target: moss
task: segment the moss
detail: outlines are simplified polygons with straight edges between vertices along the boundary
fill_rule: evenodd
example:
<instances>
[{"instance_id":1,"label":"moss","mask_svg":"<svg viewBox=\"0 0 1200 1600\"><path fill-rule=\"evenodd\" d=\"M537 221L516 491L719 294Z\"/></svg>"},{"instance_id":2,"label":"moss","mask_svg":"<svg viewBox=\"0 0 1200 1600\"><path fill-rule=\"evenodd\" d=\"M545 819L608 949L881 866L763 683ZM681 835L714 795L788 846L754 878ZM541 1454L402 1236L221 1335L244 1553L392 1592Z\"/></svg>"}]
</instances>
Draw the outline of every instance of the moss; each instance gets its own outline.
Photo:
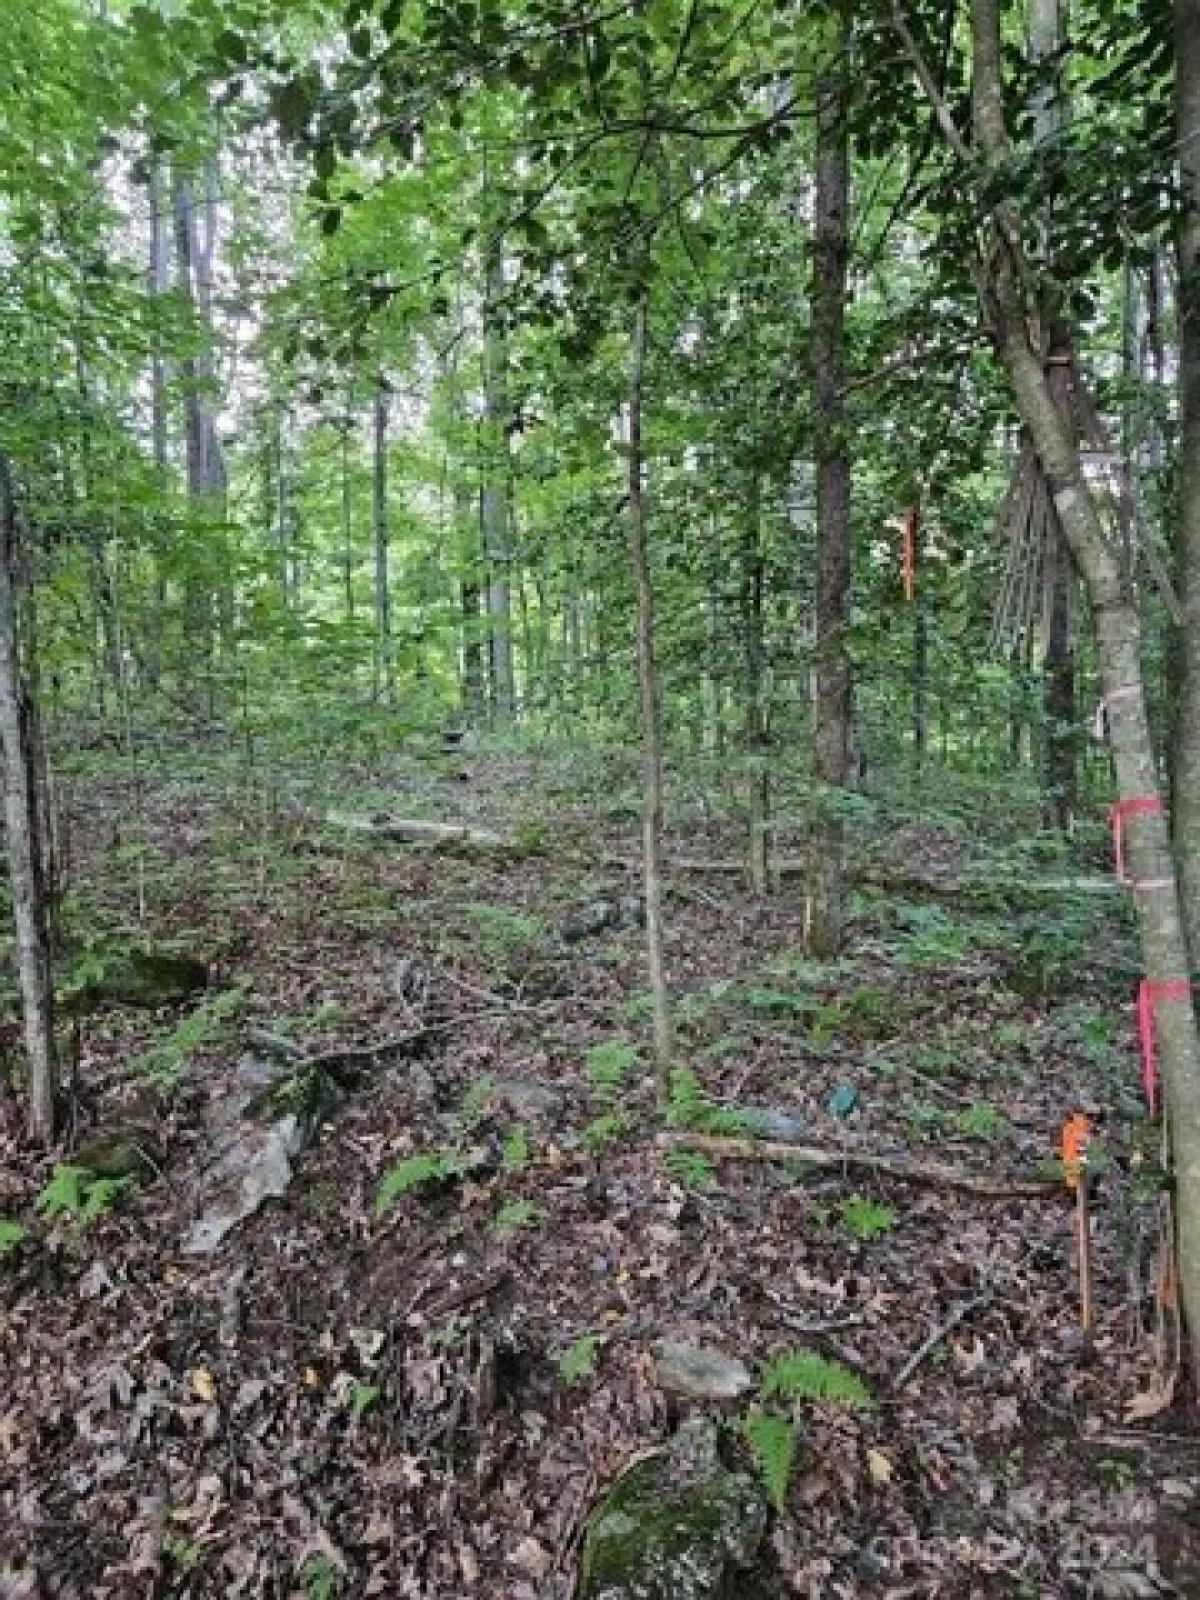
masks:
<instances>
[{"instance_id":1,"label":"moss","mask_svg":"<svg viewBox=\"0 0 1200 1600\"><path fill-rule=\"evenodd\" d=\"M766 1508L759 1484L747 1475L728 1471L716 1457L714 1424L705 1424L701 1435L694 1424L680 1433L667 1452L639 1463L618 1482L591 1516L584 1545L581 1600L734 1600L733 1578L751 1566L766 1528Z\"/></svg>"}]
</instances>

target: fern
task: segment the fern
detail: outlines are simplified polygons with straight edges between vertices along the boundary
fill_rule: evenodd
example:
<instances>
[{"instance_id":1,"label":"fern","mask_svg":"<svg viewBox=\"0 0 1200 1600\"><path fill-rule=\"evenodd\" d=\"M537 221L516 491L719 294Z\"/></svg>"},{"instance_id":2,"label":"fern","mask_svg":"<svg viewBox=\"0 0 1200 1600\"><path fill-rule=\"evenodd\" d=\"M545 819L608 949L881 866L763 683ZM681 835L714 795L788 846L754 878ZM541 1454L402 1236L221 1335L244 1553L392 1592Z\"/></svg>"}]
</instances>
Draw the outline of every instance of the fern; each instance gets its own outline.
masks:
<instances>
[{"instance_id":1,"label":"fern","mask_svg":"<svg viewBox=\"0 0 1200 1600\"><path fill-rule=\"evenodd\" d=\"M374 1204L376 1216L381 1216L401 1197L411 1192L456 1177L461 1169L453 1156L440 1151L420 1153L405 1159L389 1170L377 1185Z\"/></svg>"},{"instance_id":2,"label":"fern","mask_svg":"<svg viewBox=\"0 0 1200 1600\"><path fill-rule=\"evenodd\" d=\"M855 1195L841 1203L840 1210L843 1225L854 1238L864 1242L869 1242L890 1231L897 1221L897 1213L892 1207L872 1201L859 1195Z\"/></svg>"},{"instance_id":3,"label":"fern","mask_svg":"<svg viewBox=\"0 0 1200 1600\"><path fill-rule=\"evenodd\" d=\"M676 1068L670 1073L668 1100L665 1112L666 1121L674 1126L711 1134L736 1136L747 1131L747 1119L739 1112L715 1105L703 1089L695 1073L687 1068Z\"/></svg>"},{"instance_id":4,"label":"fern","mask_svg":"<svg viewBox=\"0 0 1200 1600\"><path fill-rule=\"evenodd\" d=\"M591 1120L582 1130L582 1142L586 1151L591 1155L598 1155L608 1146L619 1140L629 1128L629 1119L620 1113L606 1113Z\"/></svg>"},{"instance_id":5,"label":"fern","mask_svg":"<svg viewBox=\"0 0 1200 1600\"><path fill-rule=\"evenodd\" d=\"M39 1212L49 1221L61 1216L72 1216L82 1226L87 1226L116 1205L135 1184L132 1178L98 1177L85 1168L65 1164L57 1167L49 1181L36 1198L35 1204Z\"/></svg>"},{"instance_id":6,"label":"fern","mask_svg":"<svg viewBox=\"0 0 1200 1600\"><path fill-rule=\"evenodd\" d=\"M685 1189L699 1193L705 1192L713 1187L715 1180L715 1170L711 1161L702 1153L687 1149L674 1149L667 1152L663 1158L665 1168L672 1179Z\"/></svg>"},{"instance_id":7,"label":"fern","mask_svg":"<svg viewBox=\"0 0 1200 1600\"><path fill-rule=\"evenodd\" d=\"M20 1224L5 1218L0 1218L0 1260L10 1253L14 1252L27 1236L28 1230Z\"/></svg>"},{"instance_id":8,"label":"fern","mask_svg":"<svg viewBox=\"0 0 1200 1600\"><path fill-rule=\"evenodd\" d=\"M640 1057L636 1048L622 1040L607 1040L589 1048L585 1058L585 1073L592 1089L601 1099L610 1100L620 1091L628 1077L640 1065Z\"/></svg>"},{"instance_id":9,"label":"fern","mask_svg":"<svg viewBox=\"0 0 1200 1600\"><path fill-rule=\"evenodd\" d=\"M801 1347L785 1352L766 1364L762 1370L760 1389L763 1397L778 1396L796 1401L835 1403L858 1409L869 1409L874 1403L869 1389L857 1375L843 1364L825 1357L818 1352Z\"/></svg>"},{"instance_id":10,"label":"fern","mask_svg":"<svg viewBox=\"0 0 1200 1600\"><path fill-rule=\"evenodd\" d=\"M790 1420L776 1413L755 1408L745 1417L742 1427L750 1452L773 1507L780 1515L784 1512L795 1456L795 1429Z\"/></svg>"}]
</instances>

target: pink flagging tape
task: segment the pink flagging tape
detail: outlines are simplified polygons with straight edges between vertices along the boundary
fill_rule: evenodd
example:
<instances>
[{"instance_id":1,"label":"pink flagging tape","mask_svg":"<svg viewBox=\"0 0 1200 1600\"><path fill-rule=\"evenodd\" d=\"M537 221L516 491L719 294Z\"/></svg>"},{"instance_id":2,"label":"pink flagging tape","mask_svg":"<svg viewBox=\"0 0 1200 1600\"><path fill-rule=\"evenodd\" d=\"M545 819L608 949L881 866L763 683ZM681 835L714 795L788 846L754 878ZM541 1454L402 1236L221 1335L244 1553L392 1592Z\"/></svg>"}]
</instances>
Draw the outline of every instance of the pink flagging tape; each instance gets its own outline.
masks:
<instances>
[{"instance_id":1,"label":"pink flagging tape","mask_svg":"<svg viewBox=\"0 0 1200 1600\"><path fill-rule=\"evenodd\" d=\"M1119 884L1130 887L1135 887L1125 869L1124 846L1124 833L1126 821L1132 817L1161 814L1163 810L1162 797L1156 794L1143 794L1119 800L1110 808L1109 817L1113 843L1115 875ZM1144 889L1156 880L1145 880L1135 886Z\"/></svg>"},{"instance_id":2,"label":"pink flagging tape","mask_svg":"<svg viewBox=\"0 0 1200 1600\"><path fill-rule=\"evenodd\" d=\"M1142 1060L1142 1078L1144 1090L1151 1115L1156 1114L1157 1104L1158 1074L1153 1006L1160 1000L1189 1001L1192 991L1190 982L1182 979L1166 980L1143 979L1139 986L1136 1005L1138 1029Z\"/></svg>"}]
</instances>

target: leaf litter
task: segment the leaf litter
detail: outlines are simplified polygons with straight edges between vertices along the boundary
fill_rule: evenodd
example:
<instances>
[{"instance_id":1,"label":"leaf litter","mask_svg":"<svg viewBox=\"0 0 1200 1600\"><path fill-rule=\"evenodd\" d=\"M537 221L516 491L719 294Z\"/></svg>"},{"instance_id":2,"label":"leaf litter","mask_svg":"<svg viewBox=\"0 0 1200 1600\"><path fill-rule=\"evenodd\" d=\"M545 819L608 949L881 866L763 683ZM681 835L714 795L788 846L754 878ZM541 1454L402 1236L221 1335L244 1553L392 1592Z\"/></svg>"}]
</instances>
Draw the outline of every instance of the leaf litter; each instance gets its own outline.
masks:
<instances>
[{"instance_id":1,"label":"leaf litter","mask_svg":"<svg viewBox=\"0 0 1200 1600\"><path fill-rule=\"evenodd\" d=\"M190 940L244 999L239 1014L197 1045L172 1085L149 1084L135 1065L175 1021L113 1011L86 1019L81 1056L81 1131L149 1115L161 1156L154 1175L88 1225L37 1223L34 1202L54 1166L8 1140L1 1153L3 1210L31 1231L0 1267L0 1595L46 1597L365 1595L567 1600L584 1520L599 1488L664 1439L691 1402L660 1382L655 1347L713 1350L753 1373L800 1347L851 1373L877 1404L796 1403L794 1457L766 1557L777 1593L818 1596L1186 1595L1200 1592L1200 1437L1153 1336L1152 1206L1137 1189L1154 1145L1124 1086L1137 1081L1107 963L1077 962L1030 997L1021 929L864 889L846 961L819 970L801 956L801 896L755 901L734 883L672 878L669 945L682 1048L714 1107L769 1107L819 1140L960 1162L967 1171L1028 1175L1052 1155L1065 1113L1100 1113L1110 1162L1096 1189L1096 1330L1086 1344L1077 1329L1069 1195L1006 1201L774 1161L670 1169L654 1137L662 1124L640 1046L643 1013L640 930L622 924L565 945L552 930L592 898L636 893L632 839L558 773L557 837L586 822L588 850L466 857L315 836L307 803L231 846L227 794L200 782L151 797L153 839L169 867L152 898L155 937ZM208 1124L253 1030L282 1030L308 1054L404 1038L324 1119L284 1193L234 1228L211 1258L183 1253ZM433 812L503 830L526 815L546 764L477 755L472 786L405 771ZM131 916L96 823L82 838L82 882L113 921ZM437 1153L471 1158L377 1207L380 1186L399 1163ZM678 829L689 856L736 849L732 834L693 822ZM729 1449L745 1452L743 1384L710 1404L729 1420ZM933 869L962 866L930 832Z\"/></svg>"}]
</instances>

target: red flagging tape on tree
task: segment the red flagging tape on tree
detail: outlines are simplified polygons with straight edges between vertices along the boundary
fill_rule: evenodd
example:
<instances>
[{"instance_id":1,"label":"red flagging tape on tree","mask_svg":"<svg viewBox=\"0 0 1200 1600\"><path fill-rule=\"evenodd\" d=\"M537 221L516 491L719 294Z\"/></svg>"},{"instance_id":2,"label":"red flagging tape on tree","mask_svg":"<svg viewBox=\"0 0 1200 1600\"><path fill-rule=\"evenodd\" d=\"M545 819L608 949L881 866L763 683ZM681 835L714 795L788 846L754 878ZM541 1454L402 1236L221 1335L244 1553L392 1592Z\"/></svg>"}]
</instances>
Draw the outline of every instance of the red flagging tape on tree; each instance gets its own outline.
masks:
<instances>
[{"instance_id":1,"label":"red flagging tape on tree","mask_svg":"<svg viewBox=\"0 0 1200 1600\"><path fill-rule=\"evenodd\" d=\"M1157 980L1143 979L1139 986L1137 1000L1137 1018L1142 1060L1142 1073L1143 1085L1149 1109L1152 1115L1156 1114L1158 1077L1154 1023L1154 1005L1159 1000L1189 1000L1191 995L1191 984L1186 980Z\"/></svg>"},{"instance_id":2,"label":"red flagging tape on tree","mask_svg":"<svg viewBox=\"0 0 1200 1600\"><path fill-rule=\"evenodd\" d=\"M1129 886L1133 883L1125 871L1124 848L1124 826L1129 818L1141 815L1162 814L1163 802L1161 796L1148 794L1135 796L1113 803L1109 813L1110 827L1112 832L1115 872L1118 883Z\"/></svg>"}]
</instances>

